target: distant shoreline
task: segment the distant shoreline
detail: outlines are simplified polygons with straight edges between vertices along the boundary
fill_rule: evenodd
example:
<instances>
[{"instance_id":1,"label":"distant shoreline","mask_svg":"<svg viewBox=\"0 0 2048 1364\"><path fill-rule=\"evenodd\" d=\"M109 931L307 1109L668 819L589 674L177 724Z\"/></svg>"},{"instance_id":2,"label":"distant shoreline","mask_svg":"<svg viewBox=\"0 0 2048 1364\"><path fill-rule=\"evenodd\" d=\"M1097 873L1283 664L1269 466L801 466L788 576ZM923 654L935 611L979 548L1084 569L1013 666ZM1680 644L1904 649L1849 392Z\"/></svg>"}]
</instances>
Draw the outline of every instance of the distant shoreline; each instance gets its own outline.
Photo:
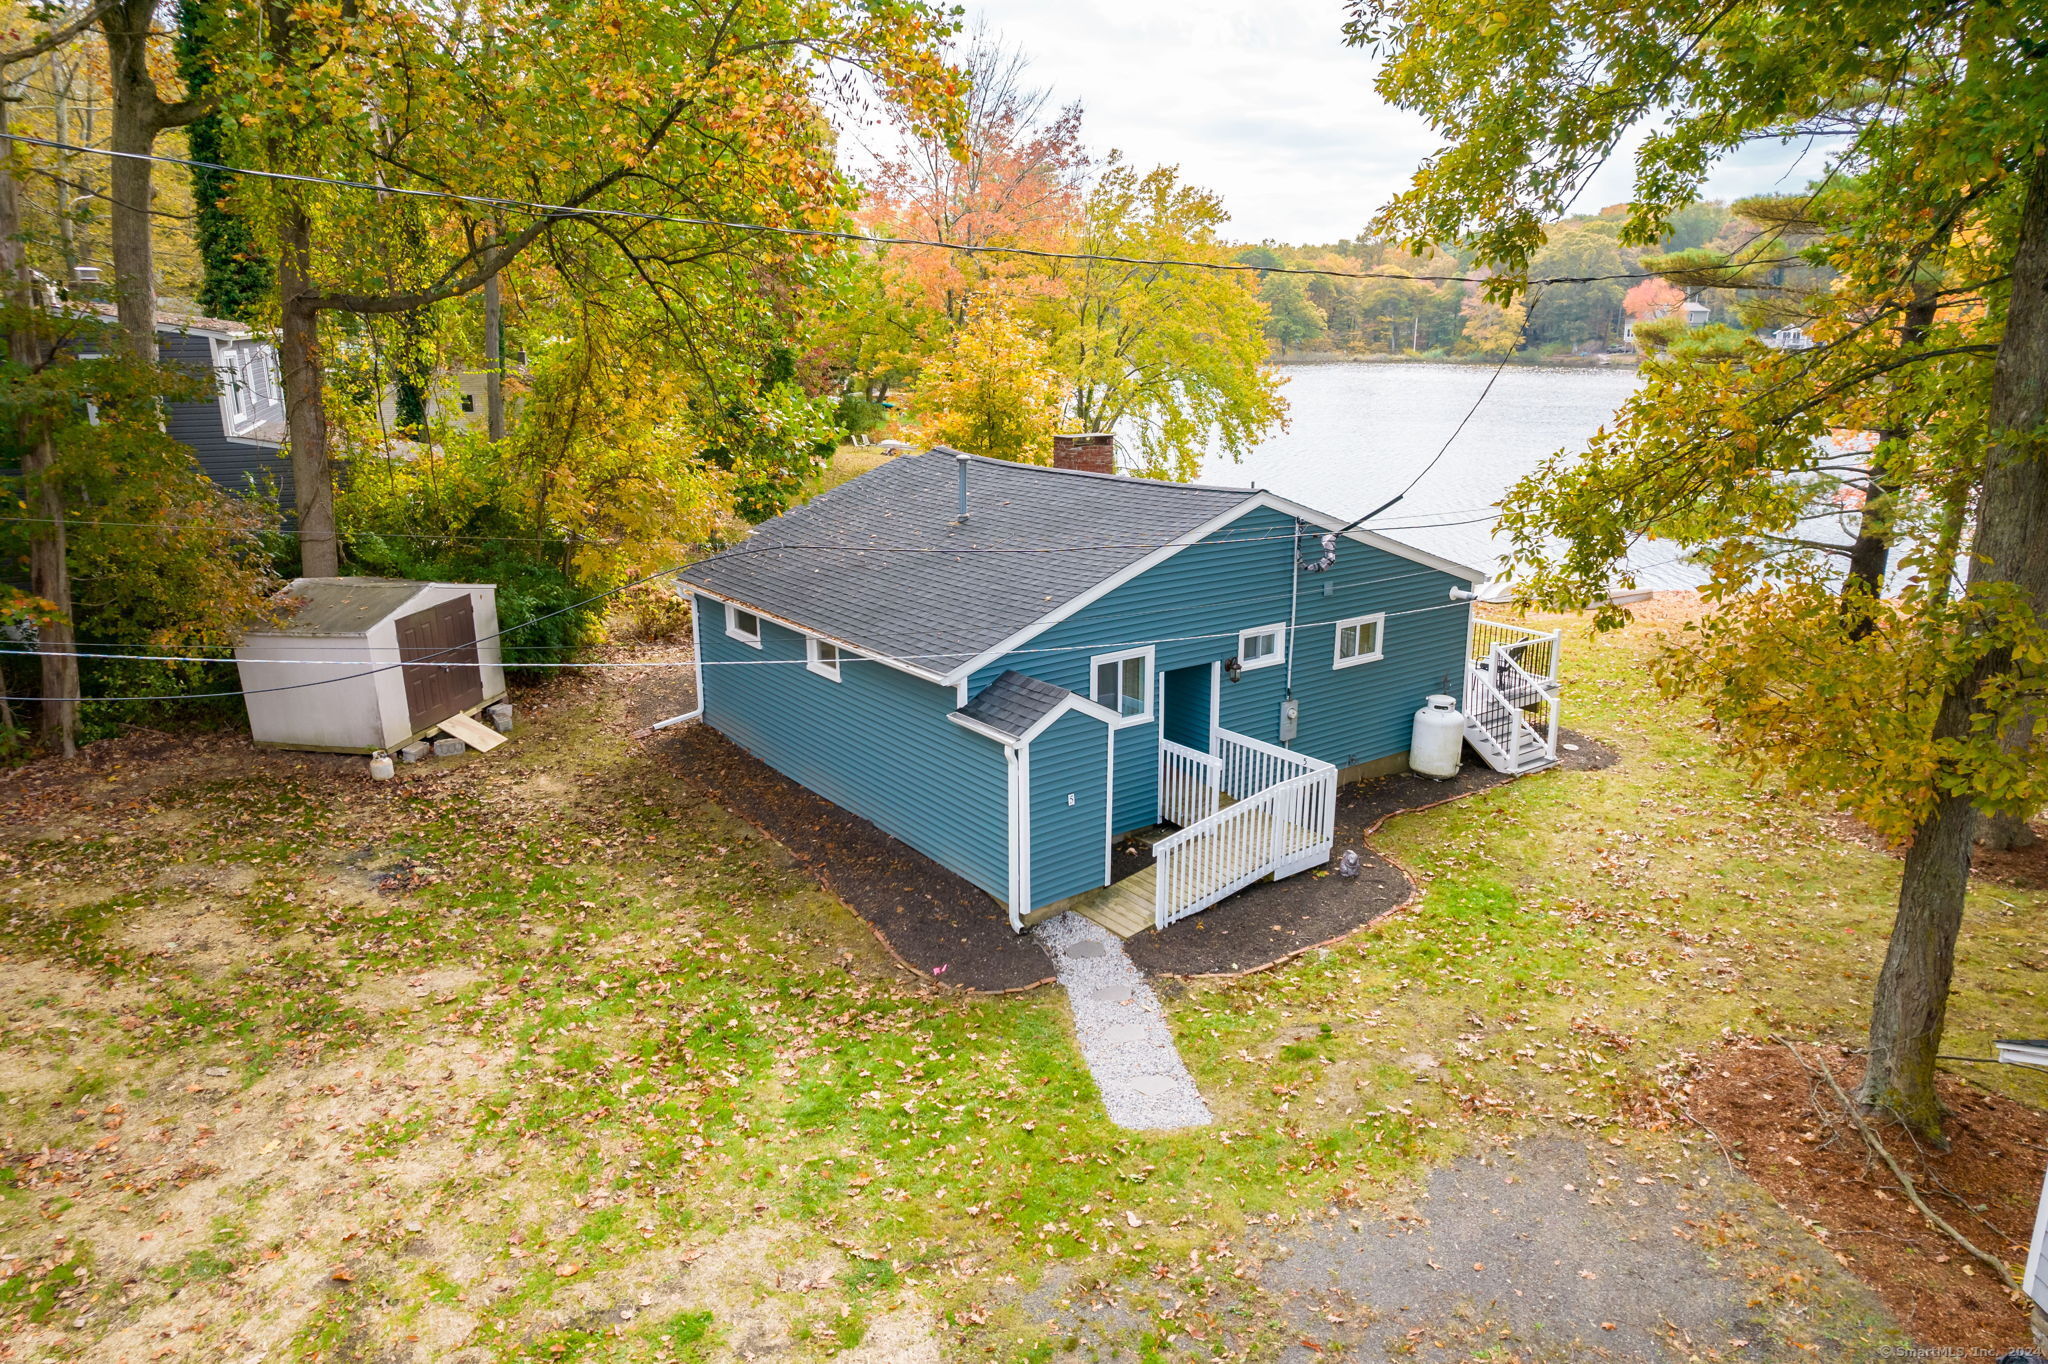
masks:
<instances>
[{"instance_id":1,"label":"distant shoreline","mask_svg":"<svg viewBox=\"0 0 2048 1364\"><path fill-rule=\"evenodd\" d=\"M1498 357L1470 356L1433 357L1414 355L1303 351L1285 353L1268 359L1268 363L1277 366L1308 366L1353 363L1378 364L1411 364L1420 363L1471 366L1493 366L1501 363ZM1538 368L1605 369L1634 369L1638 358L1632 354L1539 357L1518 355L1509 355L1507 363L1514 366Z\"/></svg>"}]
</instances>

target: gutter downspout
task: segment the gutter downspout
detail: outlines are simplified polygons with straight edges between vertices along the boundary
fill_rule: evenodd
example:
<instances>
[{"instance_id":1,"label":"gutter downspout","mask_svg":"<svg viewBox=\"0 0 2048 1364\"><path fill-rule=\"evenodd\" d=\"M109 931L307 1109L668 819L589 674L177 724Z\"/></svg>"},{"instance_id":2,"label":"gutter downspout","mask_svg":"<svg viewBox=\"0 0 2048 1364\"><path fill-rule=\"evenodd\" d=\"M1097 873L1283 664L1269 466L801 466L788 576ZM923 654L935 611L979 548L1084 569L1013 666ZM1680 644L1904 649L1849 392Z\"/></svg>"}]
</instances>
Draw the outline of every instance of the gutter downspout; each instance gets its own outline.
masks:
<instances>
[{"instance_id":1,"label":"gutter downspout","mask_svg":"<svg viewBox=\"0 0 2048 1364\"><path fill-rule=\"evenodd\" d=\"M1301 573L1299 541L1303 524L1298 517L1293 519L1293 532L1290 542L1290 607L1286 643L1286 670L1284 704L1294 700L1292 681L1295 663L1296 642L1296 625L1298 613L1298 590ZM1291 747L1292 739L1283 741L1286 746Z\"/></svg>"},{"instance_id":2,"label":"gutter downspout","mask_svg":"<svg viewBox=\"0 0 2048 1364\"><path fill-rule=\"evenodd\" d=\"M700 718L705 710L705 696L701 641L701 614L696 608L696 599L693 594L691 601L693 659L692 659L697 705L688 712L655 722L648 727L649 731L658 731L674 727Z\"/></svg>"}]
</instances>

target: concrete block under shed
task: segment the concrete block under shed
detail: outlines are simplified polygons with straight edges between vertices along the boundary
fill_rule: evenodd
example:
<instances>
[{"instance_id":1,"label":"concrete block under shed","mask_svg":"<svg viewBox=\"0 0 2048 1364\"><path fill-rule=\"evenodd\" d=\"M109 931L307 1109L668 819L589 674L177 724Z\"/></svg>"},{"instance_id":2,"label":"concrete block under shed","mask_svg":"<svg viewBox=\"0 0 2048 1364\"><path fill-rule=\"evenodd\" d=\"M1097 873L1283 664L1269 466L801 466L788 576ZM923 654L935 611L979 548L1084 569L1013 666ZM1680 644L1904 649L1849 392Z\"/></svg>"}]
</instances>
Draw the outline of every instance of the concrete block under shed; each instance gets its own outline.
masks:
<instances>
[{"instance_id":1,"label":"concrete block under shed","mask_svg":"<svg viewBox=\"0 0 2048 1364\"><path fill-rule=\"evenodd\" d=\"M487 708L484 715L499 733L512 733L514 722L513 707L508 703L501 702Z\"/></svg>"},{"instance_id":2,"label":"concrete block under shed","mask_svg":"<svg viewBox=\"0 0 2048 1364\"><path fill-rule=\"evenodd\" d=\"M403 762L416 763L423 760L432 753L432 746L425 741L417 740L403 745L398 751L398 755Z\"/></svg>"},{"instance_id":3,"label":"concrete block under shed","mask_svg":"<svg viewBox=\"0 0 2048 1364\"><path fill-rule=\"evenodd\" d=\"M433 741L432 750L436 757L453 757L462 755L468 747L462 739L451 737L442 737Z\"/></svg>"}]
</instances>

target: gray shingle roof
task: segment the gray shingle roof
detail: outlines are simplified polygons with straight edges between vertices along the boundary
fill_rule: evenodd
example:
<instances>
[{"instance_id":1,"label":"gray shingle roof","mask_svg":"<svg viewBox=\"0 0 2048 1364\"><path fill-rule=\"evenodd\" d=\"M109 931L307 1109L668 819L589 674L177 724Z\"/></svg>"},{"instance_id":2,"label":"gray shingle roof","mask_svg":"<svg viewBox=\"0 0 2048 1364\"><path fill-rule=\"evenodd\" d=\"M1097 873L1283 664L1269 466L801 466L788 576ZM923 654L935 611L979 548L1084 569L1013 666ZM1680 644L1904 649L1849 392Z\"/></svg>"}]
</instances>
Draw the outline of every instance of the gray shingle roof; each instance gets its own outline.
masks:
<instances>
[{"instance_id":1,"label":"gray shingle roof","mask_svg":"<svg viewBox=\"0 0 2048 1364\"><path fill-rule=\"evenodd\" d=\"M969 521L956 524L956 458L944 449L896 458L760 526L746 542L691 566L679 578L784 620L931 673L943 675L1181 535L1258 495L1254 492L1067 471L977 457L969 458Z\"/></svg>"},{"instance_id":2,"label":"gray shingle roof","mask_svg":"<svg viewBox=\"0 0 2048 1364\"><path fill-rule=\"evenodd\" d=\"M1013 670L1005 670L955 713L1015 738L1022 735L1060 704L1077 695L1067 689Z\"/></svg>"}]
</instances>

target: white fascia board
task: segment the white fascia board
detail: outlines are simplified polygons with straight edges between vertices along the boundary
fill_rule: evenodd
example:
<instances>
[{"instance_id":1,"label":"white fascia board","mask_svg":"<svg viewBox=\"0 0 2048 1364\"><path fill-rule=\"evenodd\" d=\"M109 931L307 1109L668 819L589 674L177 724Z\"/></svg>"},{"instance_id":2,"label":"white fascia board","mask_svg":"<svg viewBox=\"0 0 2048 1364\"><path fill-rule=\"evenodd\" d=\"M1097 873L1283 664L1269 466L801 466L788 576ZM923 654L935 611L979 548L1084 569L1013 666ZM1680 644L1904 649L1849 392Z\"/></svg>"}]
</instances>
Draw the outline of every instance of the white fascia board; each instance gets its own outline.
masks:
<instances>
[{"instance_id":1,"label":"white fascia board","mask_svg":"<svg viewBox=\"0 0 2048 1364\"><path fill-rule=\"evenodd\" d=\"M1070 711L1076 711L1107 724L1113 724L1119 717L1104 707L1080 697L1076 694L1057 704L1014 741L1021 746L1026 746Z\"/></svg>"},{"instance_id":2,"label":"white fascia board","mask_svg":"<svg viewBox=\"0 0 2048 1364\"><path fill-rule=\"evenodd\" d=\"M949 683L963 681L979 669L1005 656L1047 629L1070 617L1120 587L1233 522L1260 504L1260 494L1251 494L1241 503L1144 556L948 673L943 680Z\"/></svg>"},{"instance_id":3,"label":"white fascia board","mask_svg":"<svg viewBox=\"0 0 2048 1364\"><path fill-rule=\"evenodd\" d=\"M1008 748L1015 748L1023 742L1019 737L1006 734L956 711L949 711L946 717L951 722L965 729L988 738Z\"/></svg>"},{"instance_id":4,"label":"white fascia board","mask_svg":"<svg viewBox=\"0 0 2048 1364\"><path fill-rule=\"evenodd\" d=\"M1009 748L1024 748L1070 710L1081 713L1106 723L1113 723L1117 717L1108 709L1075 694L1056 705L1024 732L1016 735L1007 734L956 711L948 712L947 718L959 726L992 739Z\"/></svg>"},{"instance_id":5,"label":"white fascia board","mask_svg":"<svg viewBox=\"0 0 2048 1364\"><path fill-rule=\"evenodd\" d=\"M1495 575L1441 557L1360 527L1343 532L1346 537L1466 581L1475 586L1491 579ZM1335 531L1346 524L1345 520L1315 510L1272 493L1263 491L1257 495L1258 503L1289 515L1327 531Z\"/></svg>"},{"instance_id":6,"label":"white fascia board","mask_svg":"<svg viewBox=\"0 0 2048 1364\"><path fill-rule=\"evenodd\" d=\"M776 623L799 634L833 643L855 657L879 662L920 679L943 686L953 686L954 679L909 664L873 650L867 646L856 645L810 626L804 625L764 609L752 603L713 590L678 575L677 579L691 592L709 597L724 604L734 606Z\"/></svg>"}]
</instances>

